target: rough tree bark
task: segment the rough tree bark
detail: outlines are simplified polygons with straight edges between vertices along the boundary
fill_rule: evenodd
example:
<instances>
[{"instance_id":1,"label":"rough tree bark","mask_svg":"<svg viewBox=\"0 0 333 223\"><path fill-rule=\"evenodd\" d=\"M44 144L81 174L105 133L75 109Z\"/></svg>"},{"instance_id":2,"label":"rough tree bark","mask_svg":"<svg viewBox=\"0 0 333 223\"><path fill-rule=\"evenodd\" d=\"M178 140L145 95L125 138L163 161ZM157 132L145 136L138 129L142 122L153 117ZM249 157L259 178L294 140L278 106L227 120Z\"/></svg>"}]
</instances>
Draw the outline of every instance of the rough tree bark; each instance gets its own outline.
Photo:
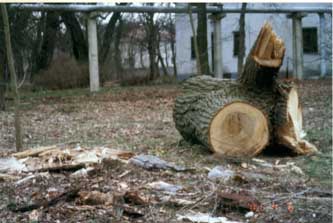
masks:
<instances>
[{"instance_id":1,"label":"rough tree bark","mask_svg":"<svg viewBox=\"0 0 333 223\"><path fill-rule=\"evenodd\" d=\"M15 115L14 119L15 125L16 150L19 151L22 149L22 136L21 131L20 110L20 100L17 85L17 81L15 69L14 64L14 59L12 50L11 39L8 16L6 6L6 4L0 4L1 6L2 18L4 27L5 41L7 56L7 62L8 62L11 79L11 86L14 97Z\"/></svg>"},{"instance_id":2,"label":"rough tree bark","mask_svg":"<svg viewBox=\"0 0 333 223\"><path fill-rule=\"evenodd\" d=\"M273 106L274 101L271 94L263 93L259 91L254 92L248 89L242 87L239 83L228 81L222 84L220 90L203 93L188 93L177 98L175 104L174 120L177 128L186 140L200 143L211 149L216 153L231 156L236 155L238 156L243 155L252 156L258 154L263 148L269 144L272 128L269 120L269 116L273 115ZM191 81L197 83L192 92L198 90L197 85L201 83L201 78L196 78ZM245 111L249 112L249 114L243 112Z\"/></svg>"},{"instance_id":3,"label":"rough tree bark","mask_svg":"<svg viewBox=\"0 0 333 223\"><path fill-rule=\"evenodd\" d=\"M247 59L242 75L238 81L227 81L205 76L192 78L185 82L183 86L184 94L176 98L173 116L177 129L186 140L203 144L216 153L228 156L252 156L258 154L268 145L282 145L288 148L293 152L299 154L305 154L317 151L314 146L302 138L302 111L295 86L292 82L276 80L276 74L281 66L285 49L283 41L276 36L269 24L265 24L262 29ZM264 78L264 82L259 79ZM270 83L269 88L266 83Z\"/></svg>"},{"instance_id":4,"label":"rough tree bark","mask_svg":"<svg viewBox=\"0 0 333 223\"><path fill-rule=\"evenodd\" d=\"M242 3L241 14L240 13L239 26L239 44L238 61L238 75L240 75L243 69L243 63L245 55L245 14L247 3Z\"/></svg>"}]
</instances>

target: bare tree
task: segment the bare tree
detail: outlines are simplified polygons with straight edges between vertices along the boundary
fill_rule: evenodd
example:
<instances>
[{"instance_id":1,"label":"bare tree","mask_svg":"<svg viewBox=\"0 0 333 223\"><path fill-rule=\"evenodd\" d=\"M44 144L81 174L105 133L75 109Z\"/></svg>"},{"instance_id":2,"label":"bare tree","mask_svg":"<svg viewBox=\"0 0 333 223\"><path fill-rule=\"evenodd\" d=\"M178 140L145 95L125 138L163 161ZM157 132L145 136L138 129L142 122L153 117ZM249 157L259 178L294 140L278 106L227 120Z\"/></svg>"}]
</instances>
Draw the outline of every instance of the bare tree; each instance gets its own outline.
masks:
<instances>
[{"instance_id":1,"label":"bare tree","mask_svg":"<svg viewBox=\"0 0 333 223\"><path fill-rule=\"evenodd\" d=\"M196 60L197 71L197 75L200 75L201 73L201 63L199 53L197 37L194 25L193 15L192 12L192 8L191 4L188 4L188 10L189 18L191 26L193 39L194 46L195 50Z\"/></svg>"},{"instance_id":2,"label":"bare tree","mask_svg":"<svg viewBox=\"0 0 333 223\"><path fill-rule=\"evenodd\" d=\"M154 20L154 13L144 13L143 16L144 20L144 24L146 36L147 46L149 57L149 65L150 69L149 76L149 80L152 80L159 76L159 73L157 61L158 60L157 56L157 37L156 26ZM153 5L153 2L148 4Z\"/></svg>"},{"instance_id":3,"label":"bare tree","mask_svg":"<svg viewBox=\"0 0 333 223\"><path fill-rule=\"evenodd\" d=\"M6 87L5 76L4 71L6 62L5 49L1 48L0 51L0 111L5 110L5 97ZM2 17L0 16L0 40L2 43L2 39L1 37L4 36L3 33L3 26Z\"/></svg>"},{"instance_id":4,"label":"bare tree","mask_svg":"<svg viewBox=\"0 0 333 223\"><path fill-rule=\"evenodd\" d=\"M105 29L104 35L102 40L103 40L99 50L101 56L100 57L101 64L104 64L109 53L111 44L112 42L113 36L115 32L116 25L119 19L121 19L121 12L114 12L111 17ZM119 5L125 5L129 3L127 3L119 3Z\"/></svg>"},{"instance_id":5,"label":"bare tree","mask_svg":"<svg viewBox=\"0 0 333 223\"><path fill-rule=\"evenodd\" d=\"M200 62L201 74L204 74L209 75L210 73L208 58L207 39L207 20L206 3L195 3L195 7L196 6L198 10L197 18L197 41L200 59Z\"/></svg>"},{"instance_id":6,"label":"bare tree","mask_svg":"<svg viewBox=\"0 0 333 223\"><path fill-rule=\"evenodd\" d=\"M9 21L6 6L6 4L0 4L1 6L2 18L4 26L5 42L6 46L7 58L7 62L8 62L11 79L11 86L13 93L14 97L15 115L15 126L16 146L16 150L19 151L22 149L22 136L21 131L20 110L19 108L20 104L20 100L17 86L16 73L14 65L14 59L12 49L11 41L11 37L9 25Z\"/></svg>"},{"instance_id":7,"label":"bare tree","mask_svg":"<svg viewBox=\"0 0 333 223\"><path fill-rule=\"evenodd\" d=\"M160 48L161 42L161 37L160 32L156 32L158 33L157 38L157 50L158 60L161 64L164 75L164 76L168 76L168 73L167 68L164 62L161 52Z\"/></svg>"},{"instance_id":8,"label":"bare tree","mask_svg":"<svg viewBox=\"0 0 333 223\"><path fill-rule=\"evenodd\" d=\"M114 56L115 66L115 70L117 77L117 79L122 79L123 68L122 67L122 54L120 49L122 33L123 31L123 20L120 16L118 25L116 29L114 47L115 47L114 49L115 51L113 55Z\"/></svg>"},{"instance_id":9,"label":"bare tree","mask_svg":"<svg viewBox=\"0 0 333 223\"><path fill-rule=\"evenodd\" d=\"M242 3L242 5L239 22L239 44L238 61L238 75L240 75L242 71L243 67L243 63L245 55L245 15L247 3Z\"/></svg>"},{"instance_id":10,"label":"bare tree","mask_svg":"<svg viewBox=\"0 0 333 223\"><path fill-rule=\"evenodd\" d=\"M5 59L2 50L0 50L0 111L6 110L5 109L5 95L6 87L4 75L4 69Z\"/></svg>"},{"instance_id":11,"label":"bare tree","mask_svg":"<svg viewBox=\"0 0 333 223\"><path fill-rule=\"evenodd\" d=\"M73 53L76 59L77 60L81 62L87 62L88 58L88 47L87 40L85 37L84 31L77 17L76 17L74 12L64 12L60 14L63 20L63 21L70 32L72 41L72 45Z\"/></svg>"},{"instance_id":12,"label":"bare tree","mask_svg":"<svg viewBox=\"0 0 333 223\"><path fill-rule=\"evenodd\" d=\"M58 13L54 12L47 12L46 19L45 28L42 42L41 46L41 50L38 55L37 64L36 72L40 70L40 69L44 69L48 67L51 62L53 55L55 47L56 38L59 27L59 17Z\"/></svg>"}]
</instances>

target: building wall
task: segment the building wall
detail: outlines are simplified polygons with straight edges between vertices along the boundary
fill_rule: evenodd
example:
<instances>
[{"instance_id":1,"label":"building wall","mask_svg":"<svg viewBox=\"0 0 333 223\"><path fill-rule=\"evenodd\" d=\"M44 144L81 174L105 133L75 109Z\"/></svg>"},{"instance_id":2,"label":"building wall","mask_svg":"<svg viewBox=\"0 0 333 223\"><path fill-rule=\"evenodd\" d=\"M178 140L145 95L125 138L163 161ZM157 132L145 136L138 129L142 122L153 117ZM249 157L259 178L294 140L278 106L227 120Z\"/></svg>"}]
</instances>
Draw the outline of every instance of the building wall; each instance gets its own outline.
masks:
<instances>
[{"instance_id":1,"label":"building wall","mask_svg":"<svg viewBox=\"0 0 333 223\"><path fill-rule=\"evenodd\" d=\"M245 19L245 25L246 39L245 37L246 55L247 55L255 40L264 22L267 21L271 23L275 32L285 41L286 48L286 52L281 71L281 73L286 72L288 65L289 74L292 74L292 21L286 17L286 14L246 14ZM190 39L192 35L192 31L189 21L189 16L186 14L178 14L176 17L176 36L177 68L180 75L186 75L195 73L196 69L195 63L195 59L191 59L191 43ZM231 73L235 75L237 72L237 56L233 56L234 41L233 32L238 31L239 27L238 23L240 15L238 14L227 14L222 20L221 30L222 32L222 47L223 69L223 73ZM320 60L319 49L320 45L319 26L319 18L318 14L308 14L302 21L303 27L317 27L318 53L312 54L304 53L304 72L306 76L308 76L320 73ZM325 37L328 43L325 47L329 56L327 59L327 66L329 73L331 73L332 53L332 28L332 19L330 15L326 15L326 33ZM208 18L208 49L210 64L212 66L211 36L213 29L213 25ZM253 3L248 5L251 7L255 5L255 7L278 7L282 4L271 4ZM195 14L193 14L195 25L196 26L197 19ZM330 3L325 5L329 7L333 7ZM291 8L294 4L285 4L290 6ZM317 6L323 4L316 4Z\"/></svg>"}]
</instances>

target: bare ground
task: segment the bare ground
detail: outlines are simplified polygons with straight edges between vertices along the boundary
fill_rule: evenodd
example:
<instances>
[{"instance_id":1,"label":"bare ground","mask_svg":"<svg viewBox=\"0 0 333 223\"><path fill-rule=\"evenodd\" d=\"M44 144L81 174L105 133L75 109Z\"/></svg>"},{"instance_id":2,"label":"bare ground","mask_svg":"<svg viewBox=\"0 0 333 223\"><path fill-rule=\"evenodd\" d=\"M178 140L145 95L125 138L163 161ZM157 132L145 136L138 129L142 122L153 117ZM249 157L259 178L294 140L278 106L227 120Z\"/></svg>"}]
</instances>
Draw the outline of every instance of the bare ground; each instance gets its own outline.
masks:
<instances>
[{"instance_id":1,"label":"bare ground","mask_svg":"<svg viewBox=\"0 0 333 223\"><path fill-rule=\"evenodd\" d=\"M23 94L23 109L24 147L29 148L36 146L73 142L78 143L83 147L102 146L133 151L137 154L152 154L181 165L193 168L192 172L150 171L127 165L112 169L102 166L98 167L99 172L78 181L67 176L71 173L65 172L58 173L16 187L12 182L0 182L0 222L29 222L29 216L32 212L15 213L9 210L7 206L33 202L46 195L49 188L65 190L74 186L87 191L95 190L112 193L121 183L126 183L131 190L137 190L150 200L146 205L130 205L138 209L143 216L131 214L121 216L120 222L177 222L176 215L193 211L225 216L232 220L255 222L332 222L332 216L332 90L331 80L319 80L317 81L305 81L299 84L304 116L304 126L308 139L318 147L321 153L316 155L303 157L293 157L283 154L262 154L258 158L273 165L293 162L302 172L291 168L263 167L251 159L223 159L215 157L207 150L197 145L190 145L183 141L174 126L172 118L173 100L180 92L177 86L121 87L106 89L95 95L89 95L87 90L80 90L28 93ZM38 209L40 222L90 222L115 222L114 210L110 208L96 207L78 210L72 207L80 206L77 199L63 201L51 206ZM234 192L254 197L261 203L261 207L253 218L245 219L244 215L248 210L226 207L219 196L221 192ZM177 205L171 202L161 202L161 193L145 187L145 184L159 180L183 186L183 191L173 196L196 203L189 205ZM13 114L10 107L7 112L0 112L0 146L3 156L13 151L14 143ZM207 171L217 165L223 165L237 172L237 178L225 183L209 181L207 177ZM123 177L124 170L129 172Z\"/></svg>"}]
</instances>

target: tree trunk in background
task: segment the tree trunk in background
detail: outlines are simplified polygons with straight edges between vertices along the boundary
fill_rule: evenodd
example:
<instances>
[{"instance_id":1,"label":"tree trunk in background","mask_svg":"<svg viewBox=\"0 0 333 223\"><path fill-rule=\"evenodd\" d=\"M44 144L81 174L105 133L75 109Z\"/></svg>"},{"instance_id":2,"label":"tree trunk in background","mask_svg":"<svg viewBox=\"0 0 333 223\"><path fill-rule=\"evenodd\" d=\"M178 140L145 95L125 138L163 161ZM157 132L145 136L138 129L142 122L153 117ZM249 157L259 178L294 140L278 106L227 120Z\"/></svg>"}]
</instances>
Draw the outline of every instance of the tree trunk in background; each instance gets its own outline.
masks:
<instances>
[{"instance_id":1,"label":"tree trunk in background","mask_svg":"<svg viewBox=\"0 0 333 223\"><path fill-rule=\"evenodd\" d=\"M64 12L60 14L67 28L70 32L72 41L73 53L76 59L80 62L87 62L88 60L88 50L87 41L84 35L84 31L81 28L81 26L78 20L73 12Z\"/></svg>"},{"instance_id":2,"label":"tree trunk in background","mask_svg":"<svg viewBox=\"0 0 333 223\"><path fill-rule=\"evenodd\" d=\"M168 76L168 73L167 68L165 64L162 56L161 53L160 47L161 37L159 32L157 32L157 47L158 61L160 62L164 75L164 76Z\"/></svg>"},{"instance_id":3,"label":"tree trunk in background","mask_svg":"<svg viewBox=\"0 0 333 223\"><path fill-rule=\"evenodd\" d=\"M6 85L4 73L4 67L6 63L5 56L5 49L4 46L1 50L0 48L0 111L6 110L5 109L5 99ZM2 38L4 36L3 31L3 23L1 13L0 14L0 39L1 43L3 43Z\"/></svg>"},{"instance_id":4,"label":"tree trunk in background","mask_svg":"<svg viewBox=\"0 0 333 223\"><path fill-rule=\"evenodd\" d=\"M169 59L168 46L168 42L165 42L164 45L165 61L165 64L167 68L169 68L169 64L168 57Z\"/></svg>"},{"instance_id":5,"label":"tree trunk in background","mask_svg":"<svg viewBox=\"0 0 333 223\"><path fill-rule=\"evenodd\" d=\"M177 78L177 73L176 58L175 45L175 41L173 38L171 41L171 45L172 59L173 65L174 77Z\"/></svg>"},{"instance_id":6,"label":"tree trunk in background","mask_svg":"<svg viewBox=\"0 0 333 223\"><path fill-rule=\"evenodd\" d=\"M5 56L3 51L1 49L0 52L0 111L4 111L6 107L5 106L5 95L6 87L4 75L4 74ZM3 34L1 33L0 33L1 36Z\"/></svg>"},{"instance_id":7,"label":"tree trunk in background","mask_svg":"<svg viewBox=\"0 0 333 223\"><path fill-rule=\"evenodd\" d=\"M120 15L118 19L119 20L118 27L117 25L115 36L115 51L114 53L115 69L117 77L118 80L123 78L122 73L123 73L122 62L122 55L120 47L120 43L122 35L123 27L123 21Z\"/></svg>"},{"instance_id":8,"label":"tree trunk in background","mask_svg":"<svg viewBox=\"0 0 333 223\"><path fill-rule=\"evenodd\" d=\"M241 14L240 13L239 26L239 44L238 61L238 75L240 75L243 69L243 63L245 55L245 15L246 7L247 3L242 3Z\"/></svg>"},{"instance_id":9,"label":"tree trunk in background","mask_svg":"<svg viewBox=\"0 0 333 223\"><path fill-rule=\"evenodd\" d=\"M190 23L192 31L193 41L194 46L195 50L196 62L197 71L197 75L201 75L201 63L199 53L198 45L198 41L194 25L193 17L192 12L192 7L190 3L188 5L188 10Z\"/></svg>"},{"instance_id":10,"label":"tree trunk in background","mask_svg":"<svg viewBox=\"0 0 333 223\"><path fill-rule=\"evenodd\" d=\"M52 59L55 47L56 38L59 26L59 16L57 12L47 12L46 19L45 29L41 47L41 50L38 56L36 72L40 71L39 70L47 68L50 63Z\"/></svg>"},{"instance_id":11,"label":"tree trunk in background","mask_svg":"<svg viewBox=\"0 0 333 223\"><path fill-rule=\"evenodd\" d=\"M6 6L6 4L0 4L1 5L1 9L4 27L5 41L7 55L7 59L9 67L11 79L11 86L14 97L15 115L14 119L15 125L16 150L19 151L22 149L22 136L21 131L20 110L19 108L20 104L20 100L17 87L16 72L15 73L14 61L11 43L11 38L9 26L8 16Z\"/></svg>"},{"instance_id":12,"label":"tree trunk in background","mask_svg":"<svg viewBox=\"0 0 333 223\"><path fill-rule=\"evenodd\" d=\"M197 31L197 39L198 47L200 58L200 62L201 74L204 74L209 75L210 73L208 57L207 40L207 20L206 7L206 3L197 3L194 5L198 8Z\"/></svg>"},{"instance_id":13,"label":"tree trunk in background","mask_svg":"<svg viewBox=\"0 0 333 223\"><path fill-rule=\"evenodd\" d=\"M99 53L100 51L100 57L101 65L104 64L105 61L108 55L112 41L113 35L115 33L115 29L117 21L121 18L121 13L119 12L114 12L106 27L106 29L103 36L103 41L100 48Z\"/></svg>"},{"instance_id":14,"label":"tree trunk in background","mask_svg":"<svg viewBox=\"0 0 333 223\"><path fill-rule=\"evenodd\" d=\"M140 47L140 60L141 68L144 68L145 70L145 67L143 59L144 48L141 44Z\"/></svg>"},{"instance_id":15,"label":"tree trunk in background","mask_svg":"<svg viewBox=\"0 0 333 223\"><path fill-rule=\"evenodd\" d=\"M156 34L154 20L154 13L148 13L146 18L147 22L147 29L146 29L148 37L148 49L150 65L150 71L149 80L154 80L158 75L158 68L156 64L156 40Z\"/></svg>"},{"instance_id":16,"label":"tree trunk in background","mask_svg":"<svg viewBox=\"0 0 333 223\"><path fill-rule=\"evenodd\" d=\"M42 41L43 40L42 33L45 27L46 15L45 11L44 13L43 11L40 19L38 23L36 38L35 42L34 43L34 47L31 54L31 65L30 63L31 69L30 78L32 78L34 74L38 72L38 56L41 51Z\"/></svg>"}]
</instances>

